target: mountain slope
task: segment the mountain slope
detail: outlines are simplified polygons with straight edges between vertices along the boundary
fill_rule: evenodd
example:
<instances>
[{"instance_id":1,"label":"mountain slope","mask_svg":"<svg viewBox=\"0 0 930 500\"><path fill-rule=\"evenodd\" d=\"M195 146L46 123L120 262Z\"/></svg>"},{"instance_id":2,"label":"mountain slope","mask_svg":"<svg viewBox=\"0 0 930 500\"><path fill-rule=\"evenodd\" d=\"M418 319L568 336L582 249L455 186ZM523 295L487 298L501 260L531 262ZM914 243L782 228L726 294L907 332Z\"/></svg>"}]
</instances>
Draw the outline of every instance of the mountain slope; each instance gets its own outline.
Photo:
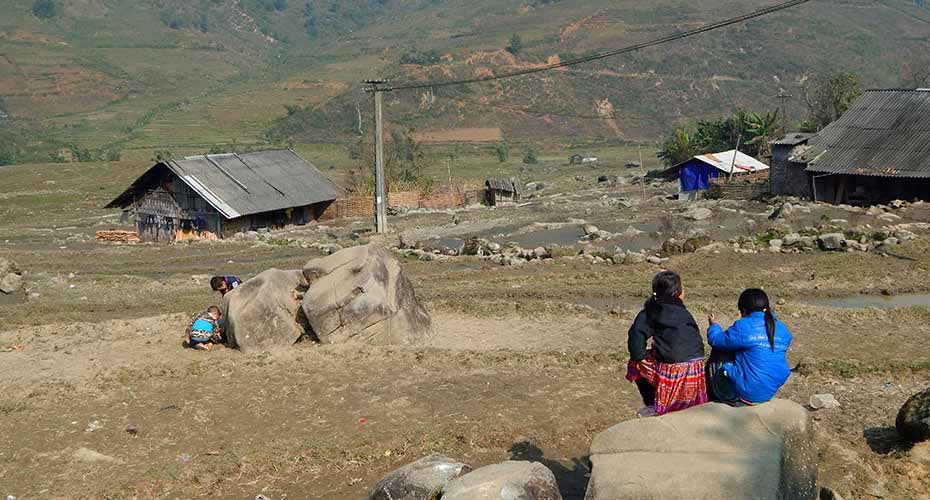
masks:
<instances>
[{"instance_id":1,"label":"mountain slope","mask_svg":"<svg viewBox=\"0 0 930 500\"><path fill-rule=\"evenodd\" d=\"M20 147L24 153L70 144L83 148L116 149L127 155L147 155L153 148L195 152L223 142L262 142L270 125L276 137L299 141L345 141L353 138L361 109L366 132L369 99L359 91L364 78L387 75L396 81L421 81L493 74L647 40L772 4L767 1L681 0L477 0L468 2L436 0L59 0L56 16L40 20L31 11L32 1L0 0L0 104L9 116L2 125L32 131L34 140ZM388 95L386 113L390 124L427 130L467 127L500 127L507 139L528 140L556 137L585 141L652 140L674 124L696 117L723 115L734 107L775 108L780 90L795 96L786 102L792 120L801 118L801 85L813 75L842 70L859 73L867 86L896 86L909 49L927 49L930 13L911 0L816 0L801 7L741 25L621 57L561 70L491 83ZM514 32L523 40L516 56L504 50ZM286 119L274 125L286 105L297 106Z\"/></svg>"}]
</instances>

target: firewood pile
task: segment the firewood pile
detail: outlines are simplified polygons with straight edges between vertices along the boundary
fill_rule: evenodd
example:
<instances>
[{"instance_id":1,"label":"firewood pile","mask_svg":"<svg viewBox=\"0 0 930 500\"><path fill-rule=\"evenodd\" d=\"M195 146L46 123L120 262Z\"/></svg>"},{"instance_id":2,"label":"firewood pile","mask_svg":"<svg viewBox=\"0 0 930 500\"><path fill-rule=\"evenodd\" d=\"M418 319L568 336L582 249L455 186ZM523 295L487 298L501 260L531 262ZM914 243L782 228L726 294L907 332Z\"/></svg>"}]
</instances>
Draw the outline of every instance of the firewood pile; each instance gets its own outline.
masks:
<instances>
[{"instance_id":1,"label":"firewood pile","mask_svg":"<svg viewBox=\"0 0 930 500\"><path fill-rule=\"evenodd\" d=\"M103 230L96 232L96 240L102 242L133 243L142 243L136 232L124 230Z\"/></svg>"}]
</instances>

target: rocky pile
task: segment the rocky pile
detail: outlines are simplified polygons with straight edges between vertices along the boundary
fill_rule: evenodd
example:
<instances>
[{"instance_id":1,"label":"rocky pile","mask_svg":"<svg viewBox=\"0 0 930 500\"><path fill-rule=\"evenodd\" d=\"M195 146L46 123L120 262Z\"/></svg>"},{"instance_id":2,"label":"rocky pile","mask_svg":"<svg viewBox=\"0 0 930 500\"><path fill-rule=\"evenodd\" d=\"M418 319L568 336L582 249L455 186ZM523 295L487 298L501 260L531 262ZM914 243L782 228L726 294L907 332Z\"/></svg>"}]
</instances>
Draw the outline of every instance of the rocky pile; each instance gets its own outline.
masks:
<instances>
[{"instance_id":1,"label":"rocky pile","mask_svg":"<svg viewBox=\"0 0 930 500\"><path fill-rule=\"evenodd\" d=\"M895 422L896 428L900 436L908 441L915 442L930 440L930 387L926 390L916 394L907 400L904 405L900 409Z\"/></svg>"},{"instance_id":2,"label":"rocky pile","mask_svg":"<svg viewBox=\"0 0 930 500\"><path fill-rule=\"evenodd\" d=\"M469 466L440 455L432 455L395 470L378 482L368 495L367 500L562 500L554 474L539 462L508 461L479 468L474 470Z\"/></svg>"},{"instance_id":3,"label":"rocky pile","mask_svg":"<svg viewBox=\"0 0 930 500\"><path fill-rule=\"evenodd\" d=\"M18 267L15 262L5 258L0 258L0 293L7 294L17 293L21 291L24 284L23 273Z\"/></svg>"},{"instance_id":4,"label":"rocky pile","mask_svg":"<svg viewBox=\"0 0 930 500\"><path fill-rule=\"evenodd\" d=\"M226 330L230 345L245 350L291 345L303 337L326 343L359 341L371 344L388 345L417 343L430 333L431 319L417 301L413 288L391 253L378 245L363 245L338 251L327 257L309 261L302 270L286 270L270 269L248 280L224 297Z\"/></svg>"},{"instance_id":5,"label":"rocky pile","mask_svg":"<svg viewBox=\"0 0 930 500\"><path fill-rule=\"evenodd\" d=\"M810 419L807 411L798 404L784 400L775 400L754 407L734 408L723 404L711 403L660 417L639 419L623 422L597 435L591 447L592 472L585 500L639 500L645 498L708 500L713 499L744 500L811 500L815 498L818 462Z\"/></svg>"}]
</instances>

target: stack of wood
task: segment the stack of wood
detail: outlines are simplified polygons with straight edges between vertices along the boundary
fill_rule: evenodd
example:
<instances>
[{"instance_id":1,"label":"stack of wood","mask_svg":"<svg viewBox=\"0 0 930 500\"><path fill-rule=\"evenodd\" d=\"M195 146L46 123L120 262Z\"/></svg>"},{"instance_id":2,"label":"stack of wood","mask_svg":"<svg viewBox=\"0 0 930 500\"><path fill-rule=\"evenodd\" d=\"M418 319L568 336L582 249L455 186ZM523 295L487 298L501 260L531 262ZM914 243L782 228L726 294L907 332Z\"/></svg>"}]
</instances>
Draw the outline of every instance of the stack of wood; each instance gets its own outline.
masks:
<instances>
[{"instance_id":1,"label":"stack of wood","mask_svg":"<svg viewBox=\"0 0 930 500\"><path fill-rule=\"evenodd\" d=\"M136 232L124 230L103 230L96 232L96 240L103 242L136 243L141 243L141 240Z\"/></svg>"}]
</instances>

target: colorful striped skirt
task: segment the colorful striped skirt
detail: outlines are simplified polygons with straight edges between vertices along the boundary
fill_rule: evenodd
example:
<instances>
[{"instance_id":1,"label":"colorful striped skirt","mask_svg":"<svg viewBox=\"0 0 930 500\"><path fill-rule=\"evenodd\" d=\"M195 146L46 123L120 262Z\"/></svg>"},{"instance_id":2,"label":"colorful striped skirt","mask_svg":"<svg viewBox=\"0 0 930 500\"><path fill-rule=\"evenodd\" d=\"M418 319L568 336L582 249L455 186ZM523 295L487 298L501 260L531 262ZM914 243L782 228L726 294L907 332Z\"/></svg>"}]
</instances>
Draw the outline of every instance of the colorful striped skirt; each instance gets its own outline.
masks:
<instances>
[{"instance_id":1,"label":"colorful striped skirt","mask_svg":"<svg viewBox=\"0 0 930 500\"><path fill-rule=\"evenodd\" d=\"M642 378L655 388L655 411L657 415L682 410L708 402L704 369L704 359L700 358L686 362L670 364L656 361L654 351L649 349L646 360L628 361L626 380L633 381Z\"/></svg>"}]
</instances>

